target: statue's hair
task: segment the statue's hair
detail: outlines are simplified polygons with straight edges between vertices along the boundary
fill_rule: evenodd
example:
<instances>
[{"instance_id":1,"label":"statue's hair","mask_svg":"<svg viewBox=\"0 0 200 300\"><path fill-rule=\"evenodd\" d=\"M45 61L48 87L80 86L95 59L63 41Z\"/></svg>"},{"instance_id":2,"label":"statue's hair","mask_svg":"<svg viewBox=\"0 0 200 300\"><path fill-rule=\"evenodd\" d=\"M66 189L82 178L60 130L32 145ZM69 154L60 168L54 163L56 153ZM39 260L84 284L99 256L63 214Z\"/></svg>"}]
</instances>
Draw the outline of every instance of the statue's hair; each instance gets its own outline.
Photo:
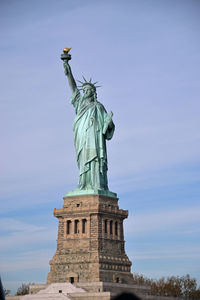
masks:
<instances>
[{"instance_id":1,"label":"statue's hair","mask_svg":"<svg viewBox=\"0 0 200 300\"><path fill-rule=\"evenodd\" d=\"M92 83L92 79L91 77L89 81L86 80L84 76L82 76L84 80L84 82L83 82L79 80L77 80L80 84L81 82L81 86L78 86L80 90L83 90L84 86L88 85L92 87L95 92L96 92L96 88L100 87L101 86L96 86L96 84L97 82Z\"/></svg>"}]
</instances>

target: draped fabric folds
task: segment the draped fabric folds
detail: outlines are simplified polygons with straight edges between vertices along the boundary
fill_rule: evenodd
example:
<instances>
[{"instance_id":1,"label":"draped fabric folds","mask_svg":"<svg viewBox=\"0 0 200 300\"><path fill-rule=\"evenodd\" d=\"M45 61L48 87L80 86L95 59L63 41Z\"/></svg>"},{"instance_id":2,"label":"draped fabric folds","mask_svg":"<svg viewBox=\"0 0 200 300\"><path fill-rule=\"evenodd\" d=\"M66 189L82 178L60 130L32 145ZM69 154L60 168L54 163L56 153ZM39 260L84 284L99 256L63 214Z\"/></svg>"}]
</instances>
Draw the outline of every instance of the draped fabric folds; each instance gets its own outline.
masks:
<instances>
[{"instance_id":1,"label":"draped fabric folds","mask_svg":"<svg viewBox=\"0 0 200 300\"><path fill-rule=\"evenodd\" d=\"M77 162L79 170L79 180L78 189L99 189L108 190L107 175L107 161L106 140L111 139L114 133L115 126L112 120L112 114L108 114L102 104L97 101L90 101L80 94L80 90L76 89L72 96L71 102L75 109L76 115L73 128L74 134L74 143L75 145Z\"/></svg>"}]
</instances>

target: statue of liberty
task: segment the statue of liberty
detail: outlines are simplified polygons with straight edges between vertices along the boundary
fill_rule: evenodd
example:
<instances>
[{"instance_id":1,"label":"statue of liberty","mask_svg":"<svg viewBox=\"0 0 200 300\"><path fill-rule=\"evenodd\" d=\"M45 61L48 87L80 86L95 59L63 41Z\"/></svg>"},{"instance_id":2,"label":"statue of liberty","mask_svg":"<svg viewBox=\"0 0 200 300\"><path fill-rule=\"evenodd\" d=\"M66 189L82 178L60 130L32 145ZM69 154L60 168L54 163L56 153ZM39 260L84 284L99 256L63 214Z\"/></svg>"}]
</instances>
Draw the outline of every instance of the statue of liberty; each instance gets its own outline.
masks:
<instances>
[{"instance_id":1,"label":"statue of liberty","mask_svg":"<svg viewBox=\"0 0 200 300\"><path fill-rule=\"evenodd\" d=\"M108 168L107 165L107 161L106 140L110 140L113 136L115 127L112 118L112 112L108 114L102 104L97 101L96 82L92 83L91 78L88 82L83 76L83 81L78 81L82 84L78 88L74 78L68 60L72 58L64 48L64 54L60 56L64 63L64 69L72 92L71 103L74 106L76 115L73 126L74 136L74 141L76 152L76 157L79 170L79 181L77 190L82 191L90 191L92 190L109 194L108 188L107 173ZM81 89L83 92L83 97L80 93Z\"/></svg>"}]
</instances>

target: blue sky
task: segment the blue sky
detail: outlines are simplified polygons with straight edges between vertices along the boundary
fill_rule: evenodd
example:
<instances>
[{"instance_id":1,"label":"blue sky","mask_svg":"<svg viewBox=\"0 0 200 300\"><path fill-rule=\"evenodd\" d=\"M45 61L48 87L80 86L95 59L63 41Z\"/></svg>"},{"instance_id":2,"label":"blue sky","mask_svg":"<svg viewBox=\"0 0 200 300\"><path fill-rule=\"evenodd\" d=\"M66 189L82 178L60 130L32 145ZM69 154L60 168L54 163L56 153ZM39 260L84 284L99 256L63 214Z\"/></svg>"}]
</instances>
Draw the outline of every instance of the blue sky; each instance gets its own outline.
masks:
<instances>
[{"instance_id":1,"label":"blue sky","mask_svg":"<svg viewBox=\"0 0 200 300\"><path fill-rule=\"evenodd\" d=\"M154 278L164 276L189 274L197 278L200 284L200 205L199 200L200 184L200 132L199 127L200 61L199 20L200 6L199 1L171 0L110 1L26 0L0 0L0 45L1 119L1 170L0 269L4 286L15 292L17 287L23 282L45 282L49 268L49 262L56 249L57 221L52 215L53 207L60 208L63 204L62 198L66 192L75 188L78 180L78 172L76 164L72 127L74 116L73 108L70 104L70 93L60 57L63 47L72 46L72 57L71 66L76 79L81 79L81 75L99 82L98 97L108 111L113 110L116 129L113 139L108 142L109 182L110 190L118 194L120 207L129 210L129 218L125 222L126 251L133 263L132 271Z\"/></svg>"}]
</instances>

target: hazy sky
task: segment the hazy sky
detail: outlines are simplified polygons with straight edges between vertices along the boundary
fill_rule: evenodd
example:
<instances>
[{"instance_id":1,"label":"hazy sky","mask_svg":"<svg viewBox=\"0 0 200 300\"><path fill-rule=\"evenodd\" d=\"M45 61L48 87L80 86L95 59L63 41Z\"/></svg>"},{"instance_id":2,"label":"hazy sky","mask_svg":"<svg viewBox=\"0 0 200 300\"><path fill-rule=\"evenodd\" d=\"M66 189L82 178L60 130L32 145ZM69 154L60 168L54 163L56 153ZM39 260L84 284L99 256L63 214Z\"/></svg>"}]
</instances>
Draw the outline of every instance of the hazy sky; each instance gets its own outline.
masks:
<instances>
[{"instance_id":1,"label":"hazy sky","mask_svg":"<svg viewBox=\"0 0 200 300\"><path fill-rule=\"evenodd\" d=\"M0 254L1 258L0 267L3 284L14 292L22 282L45 282L49 268L49 262L56 250L57 220L52 216L53 208L60 208L63 204L62 198L66 192L75 188L78 180L78 172L76 164L72 127L74 111L70 103L70 92L64 72L60 55L64 46L72 46L72 55L71 66L76 79L81 79L81 75L99 82L102 87L98 89L98 100L103 103L108 111L113 110L116 129L113 139L107 143L109 168L108 177L110 190L118 194L120 207L129 210L129 217L125 224L126 251L133 263L132 271L157 279L162 276L190 274L200 280L200 205L199 200L200 184L200 120L199 116L200 72L200 2L192 0L122 0L81 1L55 0L0 0L0 31L1 135L1 212L0 227L1 237Z\"/></svg>"}]
</instances>

